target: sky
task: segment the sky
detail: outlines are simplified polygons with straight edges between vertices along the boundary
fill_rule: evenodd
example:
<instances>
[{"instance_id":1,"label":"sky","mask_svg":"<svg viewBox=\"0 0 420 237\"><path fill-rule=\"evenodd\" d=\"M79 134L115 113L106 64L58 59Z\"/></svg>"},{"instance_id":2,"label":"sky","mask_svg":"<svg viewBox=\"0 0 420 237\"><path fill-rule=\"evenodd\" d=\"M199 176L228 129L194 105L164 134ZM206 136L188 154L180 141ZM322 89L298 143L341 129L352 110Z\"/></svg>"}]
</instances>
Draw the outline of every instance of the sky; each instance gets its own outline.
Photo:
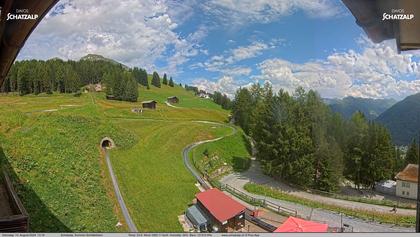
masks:
<instances>
[{"instance_id":1,"label":"sky","mask_svg":"<svg viewBox=\"0 0 420 237\"><path fill-rule=\"evenodd\" d=\"M262 84L269 81L275 90L283 89L292 93L299 85L307 90L316 89L323 98L342 98L348 96L371 98L393 98L398 100L412 94L420 92L420 53L415 51L398 55L394 39L377 44L371 42L361 28L355 23L355 19L341 1L330 0L129 0L61 0L42 21L29 38L17 59L47 59L55 57L76 60L90 53L99 54L111 58L131 67L135 66L145 68L150 73L155 70L161 74L166 73L178 83L193 85L210 92L217 90L233 97L236 89L258 82Z\"/></svg>"}]
</instances>

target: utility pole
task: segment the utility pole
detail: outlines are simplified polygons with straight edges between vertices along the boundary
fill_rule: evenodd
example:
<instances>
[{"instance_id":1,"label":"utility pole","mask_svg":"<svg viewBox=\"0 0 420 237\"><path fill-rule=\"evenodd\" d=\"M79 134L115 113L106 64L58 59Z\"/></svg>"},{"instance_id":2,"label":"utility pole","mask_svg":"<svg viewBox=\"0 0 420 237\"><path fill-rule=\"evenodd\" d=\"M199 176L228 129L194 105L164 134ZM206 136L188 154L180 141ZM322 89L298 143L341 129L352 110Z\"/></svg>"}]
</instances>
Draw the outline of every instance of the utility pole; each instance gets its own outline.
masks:
<instances>
[{"instance_id":1,"label":"utility pole","mask_svg":"<svg viewBox=\"0 0 420 237\"><path fill-rule=\"evenodd\" d=\"M418 162L418 167L417 171L418 175L417 186L417 197L416 214L416 232L419 233L420 233L420 131L419 134L419 146L418 153L419 151Z\"/></svg>"}]
</instances>

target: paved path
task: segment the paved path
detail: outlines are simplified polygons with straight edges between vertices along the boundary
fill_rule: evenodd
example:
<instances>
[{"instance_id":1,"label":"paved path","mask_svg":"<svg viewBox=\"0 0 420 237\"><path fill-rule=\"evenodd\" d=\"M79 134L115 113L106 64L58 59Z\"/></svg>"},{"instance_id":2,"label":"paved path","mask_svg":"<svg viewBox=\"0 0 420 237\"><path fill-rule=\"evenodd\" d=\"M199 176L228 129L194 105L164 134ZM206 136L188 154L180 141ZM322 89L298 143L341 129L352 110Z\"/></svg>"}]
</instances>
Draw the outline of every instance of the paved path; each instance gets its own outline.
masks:
<instances>
[{"instance_id":1,"label":"paved path","mask_svg":"<svg viewBox=\"0 0 420 237\"><path fill-rule=\"evenodd\" d=\"M227 184L246 193L251 196L256 198L265 199L285 207L297 210L298 214L303 217L317 221L325 222L326 223L333 227L341 227L341 217L343 223L351 225L353 227L353 231L358 232L413 232L415 228L408 228L396 226L388 224L380 224L376 222L366 221L362 219L350 217L326 210L322 209L314 209L310 207L290 202L267 197L250 193L244 190L243 186L249 182L254 182L259 184L272 185L279 183L276 187L281 189L281 184L269 177L261 173L258 162L253 161L249 170L242 173L229 174L221 179L221 184ZM313 200L321 201L321 197L319 199L317 194L311 197L305 197ZM357 206L364 203L350 202ZM385 210L389 213L389 207ZM343 200L332 199L338 201L345 201ZM371 205L376 208L378 205ZM339 205L344 207L344 203ZM372 208L368 209L372 211Z\"/></svg>"},{"instance_id":2,"label":"paved path","mask_svg":"<svg viewBox=\"0 0 420 237\"><path fill-rule=\"evenodd\" d=\"M251 167L248 171L241 174L242 178L235 181L239 181L237 185L245 185L246 182L252 182L257 184L261 184L275 188L288 193L295 196L312 200L316 200L322 203L335 205L348 208L355 209L361 209L371 211L373 210L377 212L389 214L392 207L365 203L334 198L306 192L302 190L292 187L278 180L274 180L273 178L263 174L257 161L253 161ZM397 214L403 215L407 215L416 216L416 209L409 209L397 208Z\"/></svg>"},{"instance_id":3,"label":"paved path","mask_svg":"<svg viewBox=\"0 0 420 237\"><path fill-rule=\"evenodd\" d=\"M108 150L104 149L105 153L106 161L112 181L115 193L116 196L122 211L124 217L130 231L131 232L138 232L138 231L132 219L126 206L120 191L118 183L114 173L113 170Z\"/></svg>"},{"instance_id":4,"label":"paved path","mask_svg":"<svg viewBox=\"0 0 420 237\"><path fill-rule=\"evenodd\" d=\"M165 100L165 104L168 106L175 108L181 109L183 107L180 107L173 105L170 103L166 101Z\"/></svg>"},{"instance_id":5,"label":"paved path","mask_svg":"<svg viewBox=\"0 0 420 237\"><path fill-rule=\"evenodd\" d=\"M190 162L189 155L188 155L191 150L199 145L206 143L217 141L229 136L236 134L237 130L235 127L220 123L208 121L192 121L195 122L200 123L211 124L220 125L228 127L232 129L231 133L227 135L213 139L200 141L193 143L184 148L182 153L183 159L184 164L186 167L200 184L206 189L210 187L210 186L201 176L201 175Z\"/></svg>"}]
</instances>

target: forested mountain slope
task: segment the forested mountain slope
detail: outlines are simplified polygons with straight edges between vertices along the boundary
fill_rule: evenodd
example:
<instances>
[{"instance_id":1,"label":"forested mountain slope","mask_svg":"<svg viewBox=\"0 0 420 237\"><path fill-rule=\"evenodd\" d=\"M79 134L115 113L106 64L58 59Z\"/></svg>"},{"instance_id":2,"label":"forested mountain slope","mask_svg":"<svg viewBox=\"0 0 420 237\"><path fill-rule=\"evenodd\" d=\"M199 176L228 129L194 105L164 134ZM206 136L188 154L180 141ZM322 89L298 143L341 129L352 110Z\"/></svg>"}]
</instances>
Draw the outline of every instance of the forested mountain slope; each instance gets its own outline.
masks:
<instances>
[{"instance_id":1,"label":"forested mountain slope","mask_svg":"<svg viewBox=\"0 0 420 237\"><path fill-rule=\"evenodd\" d=\"M394 143L401 145L408 145L411 141L417 135L420 130L420 93L409 96L403 100L397 103L380 115L376 120L381 123L389 129L393 139Z\"/></svg>"}]
</instances>

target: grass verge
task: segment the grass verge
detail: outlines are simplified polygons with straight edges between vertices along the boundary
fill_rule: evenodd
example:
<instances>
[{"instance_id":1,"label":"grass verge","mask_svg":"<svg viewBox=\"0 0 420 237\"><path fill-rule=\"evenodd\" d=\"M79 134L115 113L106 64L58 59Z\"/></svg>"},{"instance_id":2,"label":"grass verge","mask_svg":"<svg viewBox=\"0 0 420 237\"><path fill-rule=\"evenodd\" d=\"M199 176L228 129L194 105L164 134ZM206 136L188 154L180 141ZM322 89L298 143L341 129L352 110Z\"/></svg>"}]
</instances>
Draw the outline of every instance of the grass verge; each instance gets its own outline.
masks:
<instances>
[{"instance_id":1,"label":"grass verge","mask_svg":"<svg viewBox=\"0 0 420 237\"><path fill-rule=\"evenodd\" d=\"M238 172L242 172L248 169L250 165L250 158L251 156L247 145L247 141L241 129L238 129L236 133L214 142L202 144L194 148L190 154L190 157L195 167L203 174L209 175L211 179L217 180L217 178L233 171Z\"/></svg>"},{"instance_id":2,"label":"grass verge","mask_svg":"<svg viewBox=\"0 0 420 237\"><path fill-rule=\"evenodd\" d=\"M308 199L294 196L270 187L264 185L260 185L252 183L249 183L244 186L245 190L251 193L262 195L273 198L291 202L296 203L314 208L319 208L341 213L346 215L355 217L367 220L376 221L382 223L396 224L402 226L413 226L415 223L415 216L409 216L394 214L386 214L373 211L369 211L365 210L357 209L344 208L339 206L328 204L323 203Z\"/></svg>"},{"instance_id":3,"label":"grass verge","mask_svg":"<svg viewBox=\"0 0 420 237\"><path fill-rule=\"evenodd\" d=\"M196 141L211 139L230 133L230 129L225 126L201 123L189 122L126 120L117 122L120 126L130 129L138 136L139 142L129 149L118 149L111 150L111 159L123 196L131 215L140 232L181 232L182 228L179 223L177 217L183 213L192 201L195 194L199 191L196 187L194 178L185 167L181 155L184 147Z\"/></svg>"}]
</instances>

